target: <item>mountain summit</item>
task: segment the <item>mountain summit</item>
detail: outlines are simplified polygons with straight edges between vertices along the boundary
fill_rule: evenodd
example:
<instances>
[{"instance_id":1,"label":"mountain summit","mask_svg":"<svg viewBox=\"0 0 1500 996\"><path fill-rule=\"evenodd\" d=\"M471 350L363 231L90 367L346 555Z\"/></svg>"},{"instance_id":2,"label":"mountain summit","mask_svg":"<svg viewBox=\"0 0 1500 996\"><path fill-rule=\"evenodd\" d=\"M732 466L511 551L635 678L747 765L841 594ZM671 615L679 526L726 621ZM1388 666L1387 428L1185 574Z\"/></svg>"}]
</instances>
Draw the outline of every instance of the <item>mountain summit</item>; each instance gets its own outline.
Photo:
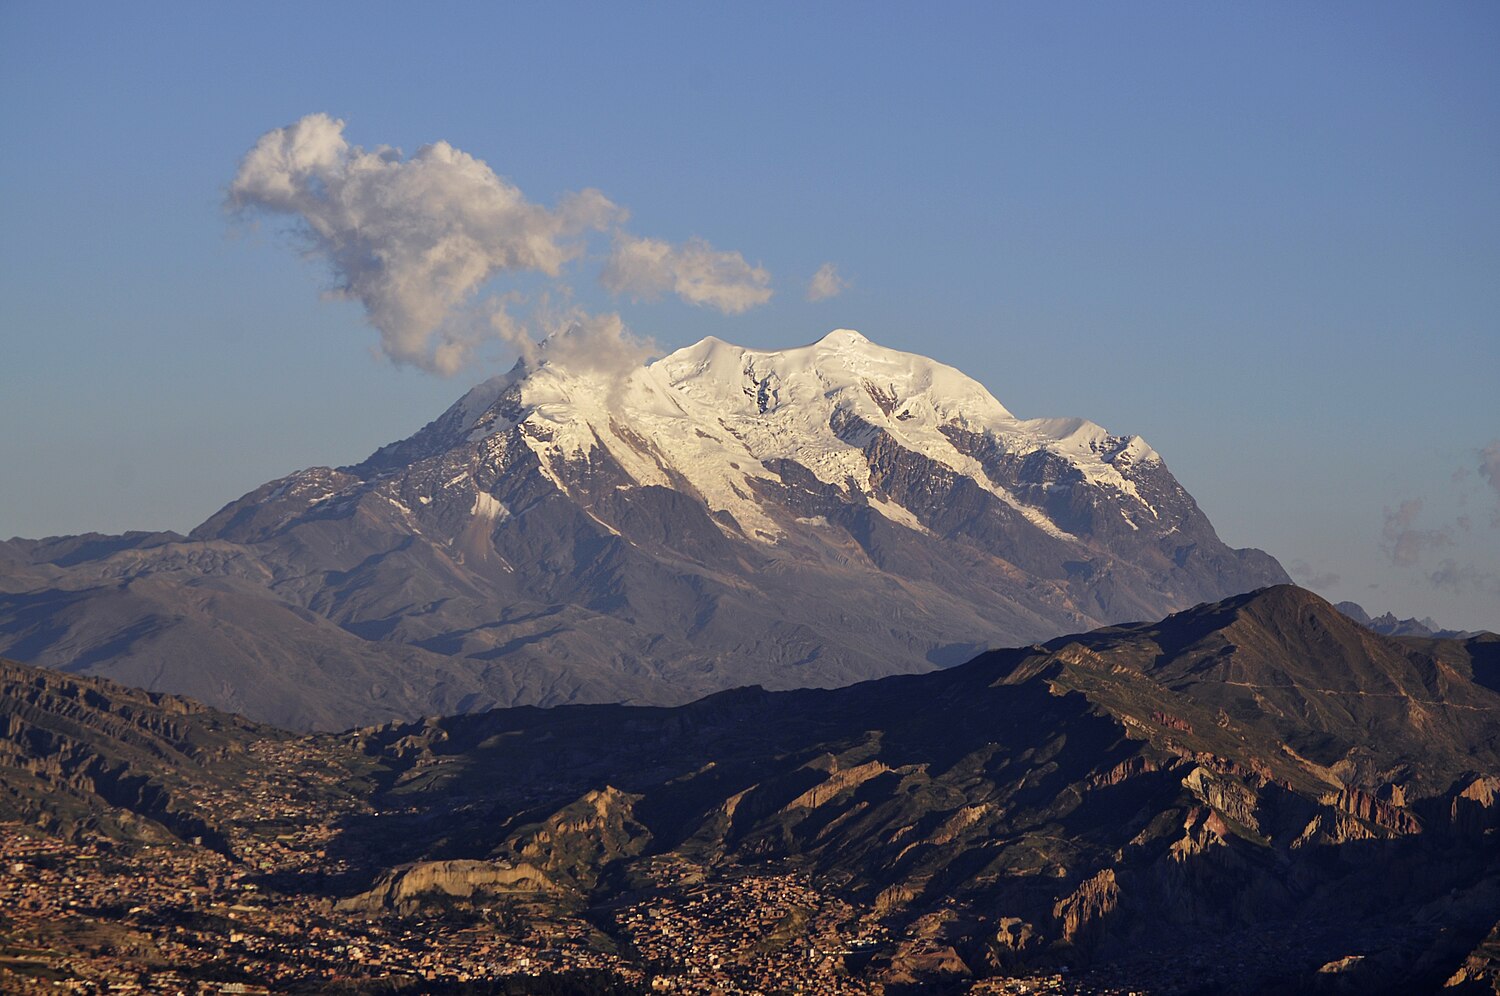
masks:
<instances>
[{"instance_id":1,"label":"mountain summit","mask_svg":"<svg viewBox=\"0 0 1500 996\"><path fill-rule=\"evenodd\" d=\"M1157 453L1139 437L1113 435L1086 419L1018 419L971 377L927 358L884 348L847 329L783 352L750 350L711 338L626 372L566 342L473 389L430 425L349 468L312 468L269 483L224 508L191 533L0 544L0 563L15 595L0 599L0 649L27 660L101 673L291 725L334 725L500 704L594 701L680 702L731 685L816 686L957 663L990 646L1032 642L1097 625L1147 618L1287 579L1268 554L1227 548ZM98 626L100 598L117 626Z\"/></svg>"}]
</instances>

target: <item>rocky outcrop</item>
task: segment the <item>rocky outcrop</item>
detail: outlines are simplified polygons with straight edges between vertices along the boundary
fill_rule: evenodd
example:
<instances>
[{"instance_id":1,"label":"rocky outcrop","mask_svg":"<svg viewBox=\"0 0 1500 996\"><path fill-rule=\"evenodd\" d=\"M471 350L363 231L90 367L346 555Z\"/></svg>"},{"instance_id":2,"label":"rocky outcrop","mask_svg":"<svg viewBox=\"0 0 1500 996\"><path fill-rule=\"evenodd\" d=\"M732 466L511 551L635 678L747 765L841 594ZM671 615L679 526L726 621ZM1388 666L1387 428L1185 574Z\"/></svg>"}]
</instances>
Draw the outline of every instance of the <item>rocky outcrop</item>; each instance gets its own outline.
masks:
<instances>
[{"instance_id":1,"label":"rocky outcrop","mask_svg":"<svg viewBox=\"0 0 1500 996\"><path fill-rule=\"evenodd\" d=\"M827 778L795 798L785 806L785 811L800 809L815 809L822 803L828 802L843 793L892 770L879 761L871 761L849 767L842 767L837 758L830 758L827 767Z\"/></svg>"},{"instance_id":2,"label":"rocky outcrop","mask_svg":"<svg viewBox=\"0 0 1500 996\"><path fill-rule=\"evenodd\" d=\"M1449 808L1450 821L1457 832L1474 838L1500 826L1500 778L1493 776L1480 776L1472 779L1455 793Z\"/></svg>"},{"instance_id":3,"label":"rocky outcrop","mask_svg":"<svg viewBox=\"0 0 1500 996\"><path fill-rule=\"evenodd\" d=\"M341 909L407 911L440 897L470 898L508 894L554 893L560 890L541 869L528 864L497 861L450 860L417 863L392 870L381 878L371 890L337 903Z\"/></svg>"},{"instance_id":4,"label":"rocky outcrop","mask_svg":"<svg viewBox=\"0 0 1500 996\"><path fill-rule=\"evenodd\" d=\"M1394 835L1401 836L1422 833L1422 826L1417 817L1394 802L1381 799L1375 795L1357 788L1350 787L1343 790L1336 796L1332 803L1337 809Z\"/></svg>"},{"instance_id":5,"label":"rocky outcrop","mask_svg":"<svg viewBox=\"0 0 1500 996\"><path fill-rule=\"evenodd\" d=\"M989 967L993 970L1000 970L1018 964L1042 945L1044 935L1036 926L1018 917L1001 915L997 922L991 945Z\"/></svg>"},{"instance_id":6,"label":"rocky outcrop","mask_svg":"<svg viewBox=\"0 0 1500 996\"><path fill-rule=\"evenodd\" d=\"M1183 780L1183 786L1208 805L1216 822L1213 832L1222 837L1228 833L1222 822L1227 819L1256 835L1260 834L1257 812L1260 800L1256 791L1233 778L1217 774L1202 766L1197 766Z\"/></svg>"},{"instance_id":7,"label":"rocky outcrop","mask_svg":"<svg viewBox=\"0 0 1500 996\"><path fill-rule=\"evenodd\" d=\"M1089 787L1094 789L1111 787L1122 784L1133 778L1160 770L1157 760L1147 755L1140 754L1126 759L1105 772L1091 776L1088 783Z\"/></svg>"},{"instance_id":8,"label":"rocky outcrop","mask_svg":"<svg viewBox=\"0 0 1500 996\"><path fill-rule=\"evenodd\" d=\"M1053 907L1052 915L1059 925L1061 941L1068 944L1077 943L1082 935L1116 910L1120 903L1120 891L1114 869L1106 868L1085 879L1072 893L1057 902Z\"/></svg>"},{"instance_id":9,"label":"rocky outcrop","mask_svg":"<svg viewBox=\"0 0 1500 996\"><path fill-rule=\"evenodd\" d=\"M642 798L607 785L601 789L589 791L573 803L562 808L539 824L527 826L514 833L496 852L520 862L521 866L539 869L553 882L565 884L584 892L591 890L603 872L614 862L641 854L651 841L651 832L635 818L633 807Z\"/></svg>"}]
</instances>

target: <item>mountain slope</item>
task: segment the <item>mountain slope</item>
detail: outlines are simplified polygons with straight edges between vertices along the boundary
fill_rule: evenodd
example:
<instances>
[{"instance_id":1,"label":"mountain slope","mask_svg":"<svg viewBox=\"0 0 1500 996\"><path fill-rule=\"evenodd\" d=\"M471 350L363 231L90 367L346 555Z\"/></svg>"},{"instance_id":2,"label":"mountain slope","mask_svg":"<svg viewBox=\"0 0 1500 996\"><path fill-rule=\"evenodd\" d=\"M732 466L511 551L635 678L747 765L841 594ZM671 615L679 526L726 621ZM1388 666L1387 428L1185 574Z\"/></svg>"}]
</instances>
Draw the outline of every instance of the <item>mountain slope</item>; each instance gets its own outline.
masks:
<instances>
[{"instance_id":1,"label":"mountain slope","mask_svg":"<svg viewBox=\"0 0 1500 996\"><path fill-rule=\"evenodd\" d=\"M892 993L1071 965L1078 992L1430 992L1451 978L1493 981L1492 938L1500 920L1500 637L1435 640L1379 637L1312 594L1282 585L1191 609L1154 623L1116 627L984 655L956 668L826 690L731 690L676 708L600 705L505 709L287 741L273 730L275 766L237 774L245 806L224 831L231 844L285 834L291 797L323 773L322 794L348 801L308 845L289 834L284 873L261 879L269 912L316 903L324 928L369 930L371 923L474 922L518 915L574 918L564 934L609 933L596 946L626 959L650 957L653 921L695 941L693 951L652 970L686 976L751 960L738 919L726 940L704 896L752 895L765 882L801 882L802 902L837 901L836 938L788 913L772 945L835 951L830 970L849 984L886 984ZM135 727L163 728L143 696L76 681L103 716L140 716L134 727L112 720L94 728L133 739ZM229 778L233 751L205 760L199 780ZM313 873L307 846L343 869L336 881ZM54 715L76 708L66 696L49 695ZM73 680L31 670L40 685Z\"/></svg>"},{"instance_id":2,"label":"mountain slope","mask_svg":"<svg viewBox=\"0 0 1500 996\"><path fill-rule=\"evenodd\" d=\"M1062 638L1044 646L992 653L955 669L826 691L735 691L672 710L606 707L503 711L366 732L363 746L400 772L381 803L446 832L413 846L406 858L472 859L541 870L558 890L580 890L603 904L619 890L651 886L663 853L707 869L788 868L805 871L881 917L896 939L871 969L889 981L922 981L1056 964L1113 965L1113 980L1149 991L1176 991L1167 978L1193 978L1200 991L1424 991L1443 982L1500 919L1500 880L1493 860L1500 768L1500 644L1494 636L1413 644L1364 632L1315 595L1288 586L1269 589L1146 624ZM389 905L420 863L383 878L366 901Z\"/></svg>"},{"instance_id":3,"label":"mountain slope","mask_svg":"<svg viewBox=\"0 0 1500 996\"><path fill-rule=\"evenodd\" d=\"M183 537L3 544L0 550L0 651L51 666L117 675L292 725L333 725L521 702L628 701L671 703L747 682L778 688L840 685L868 677L955 664L990 646L1023 643L1110 622L1145 618L1286 579L1278 564L1260 551L1229 549L1149 445L1079 419L1017 419L971 378L929 359L882 348L845 329L801 349L761 353L709 339L629 372L593 369L563 342L544 355L573 355L518 368L475 388L432 424L350 468L315 468L263 485ZM301 687L279 674L274 660L284 652L299 662ZM310 667L293 651L298 644L316 649Z\"/></svg>"},{"instance_id":4,"label":"mountain slope","mask_svg":"<svg viewBox=\"0 0 1500 996\"><path fill-rule=\"evenodd\" d=\"M102 679L73 677L0 660L0 820L32 824L66 835L85 829L147 840L196 837L208 847L223 849L224 839L211 823L214 817L191 800L207 790L228 791L254 764L245 754L249 743L288 735L200 705L190 700L145 692Z\"/></svg>"}]
</instances>

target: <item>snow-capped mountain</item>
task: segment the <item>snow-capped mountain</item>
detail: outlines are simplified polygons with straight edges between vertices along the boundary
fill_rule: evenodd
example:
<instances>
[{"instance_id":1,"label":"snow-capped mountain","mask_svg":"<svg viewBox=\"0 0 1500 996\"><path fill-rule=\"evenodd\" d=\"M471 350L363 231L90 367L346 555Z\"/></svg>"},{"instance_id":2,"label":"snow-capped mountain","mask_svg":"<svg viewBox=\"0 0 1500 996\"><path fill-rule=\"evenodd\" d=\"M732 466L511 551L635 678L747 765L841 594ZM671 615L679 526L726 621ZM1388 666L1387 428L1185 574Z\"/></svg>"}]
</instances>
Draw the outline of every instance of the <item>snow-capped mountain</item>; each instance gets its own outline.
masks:
<instances>
[{"instance_id":1,"label":"snow-capped mountain","mask_svg":"<svg viewBox=\"0 0 1500 996\"><path fill-rule=\"evenodd\" d=\"M87 668L131 680L182 624L161 619L173 592L210 588L240 610L222 612L262 639L262 624L316 630L317 663L294 688L228 675L185 683L158 667L155 684L276 721L319 725L501 704L621 699L675 703L730 685L824 686L960 662L983 648L1031 642L1105 623L1148 618L1286 579L1268 554L1228 549L1149 444L1080 419L1018 419L970 377L930 359L883 348L846 329L807 346L768 353L709 339L627 372L544 359L479 385L423 430L350 468L312 468L268 484L219 511L186 539L164 535L53 556L44 543L11 553L24 571L55 571L71 597L106 586L114 603L132 585L152 590L151 620L87 659ZM34 623L54 616L31 605L0 617L8 645L32 647L31 659L67 667L90 637L46 638ZM213 639L185 640L200 661ZM337 685L333 699L308 690Z\"/></svg>"},{"instance_id":2,"label":"snow-capped mountain","mask_svg":"<svg viewBox=\"0 0 1500 996\"><path fill-rule=\"evenodd\" d=\"M868 449L879 439L979 485L1052 537L1073 538L1042 503L1028 503L985 468L980 455L1005 453L1021 458L1044 453L1092 486L1110 489L1123 499L1118 511L1131 529L1139 516L1155 523L1161 516L1136 488L1132 467L1160 463L1160 457L1139 437L1114 437L1083 419L1016 419L980 385L960 372L921 356L883 349L852 330L838 330L809 346L777 352L755 352L711 337L616 380L610 372L576 372L544 364L532 374L521 369L478 386L414 442L424 456L487 439L492 460L511 439L535 453L544 474L566 493L578 488L578 467L608 461L627 477L616 488L661 486L689 493L721 516L726 535L773 544L788 536L777 505L758 496L783 480L779 465L790 460L849 501L863 501L896 524L923 531L920 515L892 498ZM398 443L371 458L377 467L387 458L410 459L414 448ZM493 514L501 509L476 497Z\"/></svg>"}]
</instances>

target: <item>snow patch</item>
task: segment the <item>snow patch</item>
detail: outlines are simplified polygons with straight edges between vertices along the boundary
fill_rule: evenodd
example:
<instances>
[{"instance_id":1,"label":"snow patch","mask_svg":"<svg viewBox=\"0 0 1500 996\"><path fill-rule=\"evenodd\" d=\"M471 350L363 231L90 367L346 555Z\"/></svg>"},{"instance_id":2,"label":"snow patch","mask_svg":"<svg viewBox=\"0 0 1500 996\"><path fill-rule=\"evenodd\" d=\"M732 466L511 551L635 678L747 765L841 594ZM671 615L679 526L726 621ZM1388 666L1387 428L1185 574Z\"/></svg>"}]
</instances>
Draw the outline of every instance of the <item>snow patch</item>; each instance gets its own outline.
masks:
<instances>
[{"instance_id":1,"label":"snow patch","mask_svg":"<svg viewBox=\"0 0 1500 996\"><path fill-rule=\"evenodd\" d=\"M595 513L588 509L584 509L585 514L611 534L617 537L622 535L617 529L597 516Z\"/></svg>"},{"instance_id":2,"label":"snow patch","mask_svg":"<svg viewBox=\"0 0 1500 996\"><path fill-rule=\"evenodd\" d=\"M510 518L511 514L509 509L502 503L486 492L477 490L470 512L474 517L489 520L493 522L500 522Z\"/></svg>"},{"instance_id":3,"label":"snow patch","mask_svg":"<svg viewBox=\"0 0 1500 996\"><path fill-rule=\"evenodd\" d=\"M869 502L870 507L892 522L927 536L933 535L929 529L921 523L917 516L903 506L895 502L877 498L871 498Z\"/></svg>"}]
</instances>

